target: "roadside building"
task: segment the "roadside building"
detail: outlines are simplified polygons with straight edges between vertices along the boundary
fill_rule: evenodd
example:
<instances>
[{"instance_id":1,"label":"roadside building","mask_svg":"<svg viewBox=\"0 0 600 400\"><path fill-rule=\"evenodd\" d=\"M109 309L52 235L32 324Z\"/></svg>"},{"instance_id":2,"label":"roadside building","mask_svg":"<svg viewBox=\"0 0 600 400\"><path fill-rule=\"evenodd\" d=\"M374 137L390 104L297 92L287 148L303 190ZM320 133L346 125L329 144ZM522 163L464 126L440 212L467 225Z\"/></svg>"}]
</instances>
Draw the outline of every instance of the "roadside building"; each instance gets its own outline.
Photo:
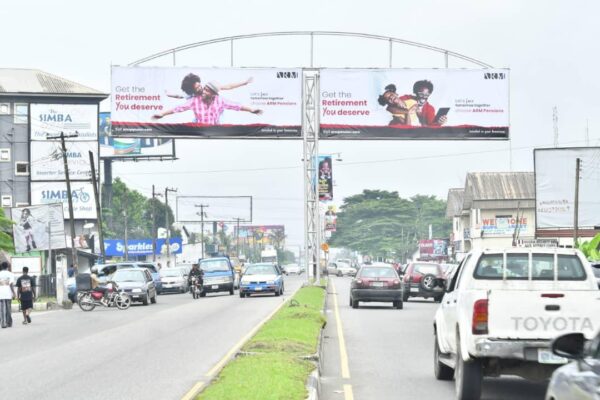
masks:
<instances>
[{"instance_id":1,"label":"roadside building","mask_svg":"<svg viewBox=\"0 0 600 400\"><path fill-rule=\"evenodd\" d=\"M98 119L99 103L107 98L107 94L61 77L35 69L22 69L0 68L0 205L10 219L12 208L63 202L65 233L70 237L66 184L60 141L47 138L61 134L78 136L68 140L66 145L72 196L74 200L74 212L76 247L84 249L90 246L82 238L90 236L90 226L97 226L89 158L89 150L93 153L98 172ZM27 244L27 255L43 256L42 252L33 250L38 246ZM68 238L66 246L71 246ZM47 264L43 261L42 268Z\"/></svg>"},{"instance_id":2,"label":"roadside building","mask_svg":"<svg viewBox=\"0 0 600 400\"><path fill-rule=\"evenodd\" d=\"M467 252L473 249L478 249L500 247L508 247L519 241L533 240L535 236L535 200L534 177L533 172L480 172L467 174L464 188L456 188L450 189L448 195L446 216L453 219L453 231L451 239L452 247L452 253L457 260L461 260Z\"/></svg>"}]
</instances>

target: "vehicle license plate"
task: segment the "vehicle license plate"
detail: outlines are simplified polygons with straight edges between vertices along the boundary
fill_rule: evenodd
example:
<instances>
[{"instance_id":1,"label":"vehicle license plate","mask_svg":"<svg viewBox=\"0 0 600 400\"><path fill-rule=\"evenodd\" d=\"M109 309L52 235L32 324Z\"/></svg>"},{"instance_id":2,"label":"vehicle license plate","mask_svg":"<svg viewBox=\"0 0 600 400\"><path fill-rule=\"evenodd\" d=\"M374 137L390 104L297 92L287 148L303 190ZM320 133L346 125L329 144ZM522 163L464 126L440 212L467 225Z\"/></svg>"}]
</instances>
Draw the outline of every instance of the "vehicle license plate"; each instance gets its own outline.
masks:
<instances>
[{"instance_id":1,"label":"vehicle license plate","mask_svg":"<svg viewBox=\"0 0 600 400\"><path fill-rule=\"evenodd\" d=\"M568 362L569 361L565 358L561 357L554 354L549 350L542 349L538 349L538 359L539 363L546 364L563 364Z\"/></svg>"},{"instance_id":2,"label":"vehicle license plate","mask_svg":"<svg viewBox=\"0 0 600 400\"><path fill-rule=\"evenodd\" d=\"M255 291L262 291L262 287L257 286L256 288L255 286Z\"/></svg>"},{"instance_id":3,"label":"vehicle license plate","mask_svg":"<svg viewBox=\"0 0 600 400\"><path fill-rule=\"evenodd\" d=\"M218 289L219 287L219 285L212 285L211 288L214 289Z\"/></svg>"},{"instance_id":4,"label":"vehicle license plate","mask_svg":"<svg viewBox=\"0 0 600 400\"><path fill-rule=\"evenodd\" d=\"M410 288L410 292L417 292L420 290L417 288Z\"/></svg>"},{"instance_id":5,"label":"vehicle license plate","mask_svg":"<svg viewBox=\"0 0 600 400\"><path fill-rule=\"evenodd\" d=\"M372 282L372 286L375 287L382 287L384 286L384 282Z\"/></svg>"}]
</instances>

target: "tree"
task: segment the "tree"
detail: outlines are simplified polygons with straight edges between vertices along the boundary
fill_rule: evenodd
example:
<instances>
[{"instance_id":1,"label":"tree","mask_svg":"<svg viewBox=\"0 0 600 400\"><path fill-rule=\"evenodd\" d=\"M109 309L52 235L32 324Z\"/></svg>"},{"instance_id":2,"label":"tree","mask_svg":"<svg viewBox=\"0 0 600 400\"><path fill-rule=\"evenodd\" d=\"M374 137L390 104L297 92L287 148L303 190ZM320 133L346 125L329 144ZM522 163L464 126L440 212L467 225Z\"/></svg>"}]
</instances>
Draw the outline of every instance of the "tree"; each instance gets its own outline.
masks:
<instances>
[{"instance_id":1,"label":"tree","mask_svg":"<svg viewBox=\"0 0 600 400\"><path fill-rule=\"evenodd\" d=\"M11 252L15 251L14 250L14 243L12 234L12 229L14 222L6 217L5 213L3 208L0 208L0 250Z\"/></svg>"},{"instance_id":2,"label":"tree","mask_svg":"<svg viewBox=\"0 0 600 400\"><path fill-rule=\"evenodd\" d=\"M173 211L163 203L156 199L151 199L147 198L139 192L128 188L126 184L118 178L115 178L113 185L112 207L103 209L104 218L103 225L105 238L124 238L125 234L125 225L127 225L127 233L128 239L146 239L152 237L153 224L152 213L154 208L156 224L156 228L165 227L165 217L167 212L169 215L169 221L171 224L175 221ZM178 237L182 234L177 230L171 229L171 237Z\"/></svg>"},{"instance_id":3,"label":"tree","mask_svg":"<svg viewBox=\"0 0 600 400\"><path fill-rule=\"evenodd\" d=\"M346 198L337 215L337 229L330 240L331 246L348 248L366 254L388 258L400 258L415 251L418 245L418 240L428 238L428 225L432 225L434 237L443 238L448 237L451 230L451 222L445 219L446 203L432 196L417 195L409 199L400 198L397 192L392 192L376 190L365 190L363 193Z\"/></svg>"}]
</instances>

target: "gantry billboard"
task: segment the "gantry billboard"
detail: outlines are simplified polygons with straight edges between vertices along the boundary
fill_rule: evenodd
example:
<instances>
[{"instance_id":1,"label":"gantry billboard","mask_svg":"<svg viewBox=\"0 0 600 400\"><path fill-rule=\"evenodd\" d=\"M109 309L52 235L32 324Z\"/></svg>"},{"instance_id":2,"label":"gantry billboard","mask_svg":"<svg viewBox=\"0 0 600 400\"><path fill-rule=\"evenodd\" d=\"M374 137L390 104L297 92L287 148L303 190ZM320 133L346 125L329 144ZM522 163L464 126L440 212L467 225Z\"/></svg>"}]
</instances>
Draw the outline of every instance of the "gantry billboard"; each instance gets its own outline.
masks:
<instances>
[{"instance_id":1,"label":"gantry billboard","mask_svg":"<svg viewBox=\"0 0 600 400\"><path fill-rule=\"evenodd\" d=\"M285 137L301 137L302 81L302 69L280 69L164 67L113 67L111 98L112 133L116 136L143 137L210 137L227 138L266 137L270 138Z\"/></svg>"},{"instance_id":2,"label":"gantry billboard","mask_svg":"<svg viewBox=\"0 0 600 400\"><path fill-rule=\"evenodd\" d=\"M503 69L321 69L320 74L320 125L321 139L509 139L509 70Z\"/></svg>"}]
</instances>

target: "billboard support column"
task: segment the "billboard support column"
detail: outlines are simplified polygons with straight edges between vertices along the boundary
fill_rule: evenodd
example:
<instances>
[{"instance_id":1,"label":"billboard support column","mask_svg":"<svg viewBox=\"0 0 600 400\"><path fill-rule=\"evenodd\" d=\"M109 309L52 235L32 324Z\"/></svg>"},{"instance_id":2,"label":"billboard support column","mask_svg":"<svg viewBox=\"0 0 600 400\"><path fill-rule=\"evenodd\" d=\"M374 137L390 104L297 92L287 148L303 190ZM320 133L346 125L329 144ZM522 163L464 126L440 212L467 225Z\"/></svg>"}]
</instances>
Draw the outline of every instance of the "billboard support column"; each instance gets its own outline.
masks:
<instances>
[{"instance_id":1,"label":"billboard support column","mask_svg":"<svg viewBox=\"0 0 600 400\"><path fill-rule=\"evenodd\" d=\"M78 134L73 135L65 136L61 130L60 136L47 136L47 139L55 139L60 138L61 142L61 151L63 159L64 168L67 192L69 215L70 229L71 243L72 261L74 268L75 273L78 274L78 260L77 251L75 247L75 237L74 214L70 179L68 166L67 155L67 151L65 141L66 137L78 137Z\"/></svg>"},{"instance_id":2,"label":"billboard support column","mask_svg":"<svg viewBox=\"0 0 600 400\"><path fill-rule=\"evenodd\" d=\"M315 279L315 284L320 284L320 234L319 211L318 176L316 162L318 155L319 127L319 75L318 70L306 70L303 74L303 110L302 117L304 178L305 208L305 265L307 272L307 279L310 280L311 274Z\"/></svg>"},{"instance_id":3,"label":"billboard support column","mask_svg":"<svg viewBox=\"0 0 600 400\"><path fill-rule=\"evenodd\" d=\"M104 263L106 259L104 244L103 230L102 223L102 216L99 195L99 188L94 160L93 152L89 152L90 163L92 175L92 181L95 201L97 216L98 232L99 236L100 250L102 259L102 263Z\"/></svg>"},{"instance_id":4,"label":"billboard support column","mask_svg":"<svg viewBox=\"0 0 600 400\"><path fill-rule=\"evenodd\" d=\"M574 210L574 226L573 235L574 233L573 240L573 248L577 248L578 231L579 203L579 186L580 176L581 162L581 158L576 158L576 176L575 187Z\"/></svg>"}]
</instances>

